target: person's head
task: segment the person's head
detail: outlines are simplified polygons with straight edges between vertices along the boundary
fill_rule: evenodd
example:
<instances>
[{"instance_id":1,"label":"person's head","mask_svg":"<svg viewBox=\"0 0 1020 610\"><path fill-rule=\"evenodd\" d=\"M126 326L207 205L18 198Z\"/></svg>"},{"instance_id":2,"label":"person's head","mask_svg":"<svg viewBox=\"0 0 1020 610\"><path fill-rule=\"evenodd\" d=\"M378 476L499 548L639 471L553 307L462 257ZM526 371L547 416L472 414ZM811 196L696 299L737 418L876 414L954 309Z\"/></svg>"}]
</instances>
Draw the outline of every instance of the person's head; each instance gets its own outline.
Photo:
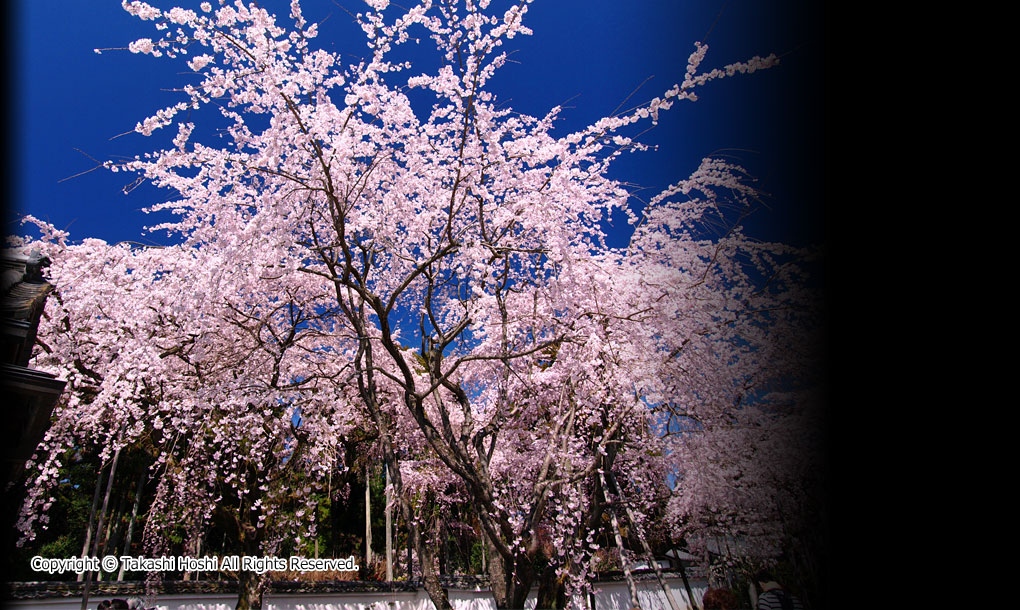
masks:
<instances>
[{"instance_id":1,"label":"person's head","mask_svg":"<svg viewBox=\"0 0 1020 610\"><path fill-rule=\"evenodd\" d=\"M738 606L738 601L736 595L731 591L727 589L717 588L711 588L705 592L702 600L703 610L735 610Z\"/></svg>"},{"instance_id":2,"label":"person's head","mask_svg":"<svg viewBox=\"0 0 1020 610\"><path fill-rule=\"evenodd\" d=\"M757 572L755 579L759 586L760 587L770 582L777 582L775 575L771 570L767 569L762 569Z\"/></svg>"}]
</instances>

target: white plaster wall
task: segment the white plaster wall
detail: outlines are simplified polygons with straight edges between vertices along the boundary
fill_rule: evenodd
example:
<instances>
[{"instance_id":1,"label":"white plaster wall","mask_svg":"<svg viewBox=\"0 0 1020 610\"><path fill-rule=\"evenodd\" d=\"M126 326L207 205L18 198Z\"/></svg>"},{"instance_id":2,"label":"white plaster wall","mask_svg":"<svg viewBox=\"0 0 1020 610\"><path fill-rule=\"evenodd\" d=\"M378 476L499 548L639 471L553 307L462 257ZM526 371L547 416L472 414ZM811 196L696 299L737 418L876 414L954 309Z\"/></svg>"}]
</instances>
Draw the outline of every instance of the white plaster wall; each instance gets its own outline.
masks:
<instances>
[{"instance_id":1,"label":"white plaster wall","mask_svg":"<svg viewBox=\"0 0 1020 610\"><path fill-rule=\"evenodd\" d=\"M264 599L263 610L435 610L424 589L419 589L415 592L319 594L269 594ZM178 594L159 596L156 601L156 610L233 610L237 595L225 594ZM629 610L629 594L625 582L605 582L597 584L594 600L594 610ZM486 590L465 590L449 589L451 604L455 610L496 610L491 593ZM81 599L71 597L40 600L12 600L5 603L8 610L80 610ZM655 580L637 582L639 599L642 610L671 610L666 597ZM681 608L690 607L681 579L667 579L667 583ZM699 606L707 585L702 581L693 580L690 585ZM586 600L578 596L571 607L584 610L588 608ZM90 599L89 608L93 610L98 602L112 596L97 596ZM526 602L526 609L534 610L535 598L533 594Z\"/></svg>"}]
</instances>

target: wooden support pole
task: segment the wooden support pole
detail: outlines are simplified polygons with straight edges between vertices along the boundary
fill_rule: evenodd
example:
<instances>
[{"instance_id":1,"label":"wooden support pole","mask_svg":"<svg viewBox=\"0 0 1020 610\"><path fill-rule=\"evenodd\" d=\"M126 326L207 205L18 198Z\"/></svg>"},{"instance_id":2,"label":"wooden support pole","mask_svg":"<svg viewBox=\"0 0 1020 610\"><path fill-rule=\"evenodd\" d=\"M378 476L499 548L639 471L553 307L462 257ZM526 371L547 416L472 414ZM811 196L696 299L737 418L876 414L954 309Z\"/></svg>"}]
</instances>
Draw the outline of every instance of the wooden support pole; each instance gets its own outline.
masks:
<instances>
[{"instance_id":1,"label":"wooden support pole","mask_svg":"<svg viewBox=\"0 0 1020 610\"><path fill-rule=\"evenodd\" d=\"M370 467L366 462L365 471L365 561L366 571L371 570L372 558L372 540L371 517L370 471Z\"/></svg>"},{"instance_id":2,"label":"wooden support pole","mask_svg":"<svg viewBox=\"0 0 1020 610\"><path fill-rule=\"evenodd\" d=\"M137 484L134 503L130 520L128 526L123 552L124 555L131 555L131 546L135 524L141 501L147 473L144 467L139 477ZM117 576L117 581L123 581L125 574L125 564L122 563Z\"/></svg>"},{"instance_id":3,"label":"wooden support pole","mask_svg":"<svg viewBox=\"0 0 1020 610\"><path fill-rule=\"evenodd\" d=\"M385 539L386 549L386 578L387 582L393 581L392 550L392 516L390 479L388 465L384 465L385 475L385 498L386 502L385 511L385 517L386 535Z\"/></svg>"},{"instance_id":4,"label":"wooden support pole","mask_svg":"<svg viewBox=\"0 0 1020 610\"><path fill-rule=\"evenodd\" d=\"M92 542L92 549L90 555L95 556L98 551L99 539L98 532L102 530L104 523L115 476L116 468L120 452L119 447L114 454L107 483L107 487L103 502L98 525L96 529L96 535ZM84 589L82 597L81 610L87 610L92 578L92 573L89 571L85 573L84 585Z\"/></svg>"},{"instance_id":5,"label":"wooden support pole","mask_svg":"<svg viewBox=\"0 0 1020 610\"><path fill-rule=\"evenodd\" d=\"M93 501L91 506L85 541L82 549L81 556L88 556L91 546L92 539L95 526L95 520L100 498L102 491L102 486L104 479L104 470L101 465L97 475L97 479L94 491ZM77 581L80 582L84 580L85 572L77 574Z\"/></svg>"},{"instance_id":6,"label":"wooden support pole","mask_svg":"<svg viewBox=\"0 0 1020 610\"><path fill-rule=\"evenodd\" d=\"M636 519L633 512L624 500L621 490L614 476L611 471L607 471L608 480L612 487L614 493L625 509L628 520L635 531L645 554L646 560L654 571L658 582L670 606L671 610L681 610L662 574L640 525ZM694 606L694 601L692 597L690 605Z\"/></svg>"},{"instance_id":7,"label":"wooden support pole","mask_svg":"<svg viewBox=\"0 0 1020 610\"><path fill-rule=\"evenodd\" d=\"M605 507L610 516L620 563L626 580L630 597L631 610L640 609L639 600L635 583L624 553L624 544L618 519L615 511L611 503ZM603 488L608 492L608 488L604 476L600 474L602 481Z\"/></svg>"}]
</instances>

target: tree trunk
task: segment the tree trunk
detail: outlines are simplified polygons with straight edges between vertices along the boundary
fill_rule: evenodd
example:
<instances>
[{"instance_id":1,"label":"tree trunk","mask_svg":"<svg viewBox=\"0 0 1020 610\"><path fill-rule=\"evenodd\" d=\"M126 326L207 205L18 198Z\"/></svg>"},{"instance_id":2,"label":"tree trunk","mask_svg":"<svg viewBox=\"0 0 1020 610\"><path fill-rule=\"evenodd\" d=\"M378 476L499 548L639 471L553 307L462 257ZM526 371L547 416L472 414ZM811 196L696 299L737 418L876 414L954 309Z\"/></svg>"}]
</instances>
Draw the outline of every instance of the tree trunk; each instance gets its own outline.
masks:
<instances>
[{"instance_id":1,"label":"tree trunk","mask_svg":"<svg viewBox=\"0 0 1020 610\"><path fill-rule=\"evenodd\" d=\"M497 609L501 609L509 607L508 600L511 594L511 584L506 574L504 558L501 554L500 556L493 547L491 550L491 557L488 563L488 571L490 582L490 587L493 593ZM484 543L487 547L490 543L487 535L484 535Z\"/></svg>"},{"instance_id":2,"label":"tree trunk","mask_svg":"<svg viewBox=\"0 0 1020 610\"><path fill-rule=\"evenodd\" d=\"M531 565L531 559L525 553L517 553L512 557L512 561L508 567L505 557L498 552L494 547L490 546L490 556L488 562L490 582L497 609L518 609L523 607L534 581L535 575ZM486 536L486 544L491 544Z\"/></svg>"},{"instance_id":3,"label":"tree trunk","mask_svg":"<svg viewBox=\"0 0 1020 610\"><path fill-rule=\"evenodd\" d=\"M405 526L407 529L407 580L410 582L414 580L413 573L412 543L410 527L405 520Z\"/></svg>"},{"instance_id":4,"label":"tree trunk","mask_svg":"<svg viewBox=\"0 0 1020 610\"><path fill-rule=\"evenodd\" d=\"M269 525L258 527L257 523L253 523L251 507L255 506L264 501L264 495L260 488L253 485L245 502L240 503L234 517L238 547L242 554L248 556L263 556L271 554L271 550L263 546L265 534ZM261 610L263 603L263 594L269 583L269 572L259 574L239 566L237 577L238 581L238 596L235 610ZM260 473L251 463L244 470L244 476L249 484L260 479Z\"/></svg>"},{"instance_id":5,"label":"tree trunk","mask_svg":"<svg viewBox=\"0 0 1020 610\"><path fill-rule=\"evenodd\" d=\"M548 565L539 573L536 610L551 609L555 609L562 610L565 606L565 588L561 579L557 576L555 566Z\"/></svg>"},{"instance_id":6,"label":"tree trunk","mask_svg":"<svg viewBox=\"0 0 1020 610\"><path fill-rule=\"evenodd\" d=\"M437 550L439 571L440 575L449 573L447 562L447 541L443 518L441 514L437 514L434 529L434 537Z\"/></svg>"},{"instance_id":7,"label":"tree trunk","mask_svg":"<svg viewBox=\"0 0 1020 610\"><path fill-rule=\"evenodd\" d=\"M372 401L368 401L371 413L379 431L382 444L386 472L392 480L392 492L398 501L404 520L408 524L412 540L418 553L423 585L435 607L440 610L453 610L446 591L442 586L433 564L434 554L434 544L427 544L415 521L410 502L403 492L402 479L389 433L388 423L380 411L377 404Z\"/></svg>"},{"instance_id":8,"label":"tree trunk","mask_svg":"<svg viewBox=\"0 0 1020 610\"><path fill-rule=\"evenodd\" d=\"M238 600L234 610L261 610L262 606L264 586L268 577L268 573L260 575L250 571L241 571L239 574L238 587Z\"/></svg>"},{"instance_id":9,"label":"tree trunk","mask_svg":"<svg viewBox=\"0 0 1020 610\"><path fill-rule=\"evenodd\" d=\"M422 584L436 608L440 610L452 610L447 591L442 587L439 576L434 567L435 549L435 541L426 541L421 531L414 520L410 504L402 492L402 480L398 468L393 468L393 479L394 491L399 501L400 508L419 556L419 563L421 574Z\"/></svg>"},{"instance_id":10,"label":"tree trunk","mask_svg":"<svg viewBox=\"0 0 1020 610\"><path fill-rule=\"evenodd\" d=\"M194 546L194 557L201 557L202 551L202 533L196 535ZM200 580L200 574L197 570L193 574L194 580Z\"/></svg>"},{"instance_id":11,"label":"tree trunk","mask_svg":"<svg viewBox=\"0 0 1020 610\"><path fill-rule=\"evenodd\" d=\"M378 401L373 376L372 347L367 338L362 341L359 351L359 355L355 360L355 368L358 373L359 390L379 435L383 451L384 463L393 482L393 492L399 502L401 512L411 531L412 538L419 556L424 587L435 607L439 610L452 610L447 593L442 587L433 565L434 552L432 548L424 542L422 534L415 521L410 501L404 494L401 475L391 434L389 417L382 412ZM362 325L363 321L356 316L352 316L351 320L361 336L365 335Z\"/></svg>"},{"instance_id":12,"label":"tree trunk","mask_svg":"<svg viewBox=\"0 0 1020 610\"><path fill-rule=\"evenodd\" d=\"M334 471L330 471L330 493L329 497L330 509L330 553L333 558L337 557L340 540L340 532L341 528L343 511L340 502L336 496L331 490L331 478ZM335 462L333 468L337 468ZM366 565L366 571L369 566Z\"/></svg>"}]
</instances>

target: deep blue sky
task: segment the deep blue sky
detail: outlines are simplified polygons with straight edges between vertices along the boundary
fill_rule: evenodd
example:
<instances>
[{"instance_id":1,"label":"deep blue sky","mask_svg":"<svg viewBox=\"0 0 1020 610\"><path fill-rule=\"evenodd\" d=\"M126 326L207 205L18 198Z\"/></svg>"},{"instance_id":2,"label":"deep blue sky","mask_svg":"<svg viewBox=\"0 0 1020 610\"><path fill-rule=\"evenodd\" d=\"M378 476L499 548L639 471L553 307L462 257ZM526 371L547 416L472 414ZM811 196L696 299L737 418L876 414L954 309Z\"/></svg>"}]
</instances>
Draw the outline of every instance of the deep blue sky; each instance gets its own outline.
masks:
<instances>
[{"instance_id":1,"label":"deep blue sky","mask_svg":"<svg viewBox=\"0 0 1020 610\"><path fill-rule=\"evenodd\" d=\"M508 41L515 60L496 77L492 88L517 111L541 116L554 105L567 103L563 128L571 130L612 112L644 79L651 77L627 105L652 98L681 80L694 41L706 38L710 48L704 69L774 52L784 57L779 68L711 83L700 91L700 102L676 105L642 141L660 145L659 151L626 156L616 167L614 177L647 186L646 197L689 174L706 154L729 149L758 179L770 209L759 212L748 223L752 235L802 246L824 242L821 179L823 168L822 113L823 39L817 4L798 1L535 0L525 20L535 35ZM119 50L95 54L92 49L124 47L139 37L156 38L151 22L142 22L124 12L118 0L20 0L10 16L14 69L10 76L13 98L8 156L13 184L8 185L11 217L29 212L71 232L72 240L95 236L108 241L137 240L165 243L163 234L142 236L142 227L156 220L140 210L168 195L146 186L123 195L129 175L98 170L72 178L103 160L140 154L163 144L162 140L132 134L110 139L133 129L136 122L179 98L164 90L182 84L181 64ZM304 0L304 14L311 22L326 19L316 44L361 54L364 43L346 13L330 0ZM287 21L288 1L271 0L261 3ZM176 4L197 8L198 2L151 2L164 10ZM364 9L357 0L336 1L355 12ZM14 219L8 220L4 233L23 233Z\"/></svg>"}]
</instances>

